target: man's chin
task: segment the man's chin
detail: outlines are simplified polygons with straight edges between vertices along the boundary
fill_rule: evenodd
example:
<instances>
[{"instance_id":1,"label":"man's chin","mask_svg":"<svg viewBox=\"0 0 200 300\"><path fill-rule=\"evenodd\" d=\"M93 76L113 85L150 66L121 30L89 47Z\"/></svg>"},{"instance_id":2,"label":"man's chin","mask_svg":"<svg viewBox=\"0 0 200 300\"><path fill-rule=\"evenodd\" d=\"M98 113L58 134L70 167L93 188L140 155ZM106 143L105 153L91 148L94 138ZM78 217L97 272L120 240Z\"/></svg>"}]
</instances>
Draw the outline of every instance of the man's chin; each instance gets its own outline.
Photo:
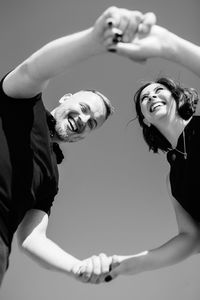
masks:
<instances>
[{"instance_id":1,"label":"man's chin","mask_svg":"<svg viewBox=\"0 0 200 300\"><path fill-rule=\"evenodd\" d=\"M84 137L81 136L77 134L78 135L68 133L67 136L65 133L65 135L58 131L57 131L56 135L59 142L63 142L63 143L67 142L68 143L72 143L77 142L83 139Z\"/></svg>"},{"instance_id":2,"label":"man's chin","mask_svg":"<svg viewBox=\"0 0 200 300\"><path fill-rule=\"evenodd\" d=\"M81 139L78 137L76 137L68 135L69 136L58 136L59 141L65 143L65 142L68 143L73 143L78 141Z\"/></svg>"}]
</instances>

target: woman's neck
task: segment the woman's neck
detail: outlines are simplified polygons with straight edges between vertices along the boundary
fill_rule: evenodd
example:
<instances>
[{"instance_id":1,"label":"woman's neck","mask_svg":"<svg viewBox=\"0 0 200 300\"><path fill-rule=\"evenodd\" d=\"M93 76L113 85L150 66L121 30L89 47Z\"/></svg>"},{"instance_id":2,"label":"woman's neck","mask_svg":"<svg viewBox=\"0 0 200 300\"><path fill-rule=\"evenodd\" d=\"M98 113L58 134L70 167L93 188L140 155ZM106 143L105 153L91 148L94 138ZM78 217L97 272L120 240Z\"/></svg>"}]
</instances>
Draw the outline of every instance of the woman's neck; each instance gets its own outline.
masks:
<instances>
[{"instance_id":1,"label":"woman's neck","mask_svg":"<svg viewBox=\"0 0 200 300\"><path fill-rule=\"evenodd\" d=\"M159 130L165 137L169 142L174 150L175 147L176 148L178 141L179 136L181 135L186 125L190 122L191 118L188 120L187 121L179 117L176 117L176 118L167 124L162 124L165 126L160 126Z\"/></svg>"}]
</instances>

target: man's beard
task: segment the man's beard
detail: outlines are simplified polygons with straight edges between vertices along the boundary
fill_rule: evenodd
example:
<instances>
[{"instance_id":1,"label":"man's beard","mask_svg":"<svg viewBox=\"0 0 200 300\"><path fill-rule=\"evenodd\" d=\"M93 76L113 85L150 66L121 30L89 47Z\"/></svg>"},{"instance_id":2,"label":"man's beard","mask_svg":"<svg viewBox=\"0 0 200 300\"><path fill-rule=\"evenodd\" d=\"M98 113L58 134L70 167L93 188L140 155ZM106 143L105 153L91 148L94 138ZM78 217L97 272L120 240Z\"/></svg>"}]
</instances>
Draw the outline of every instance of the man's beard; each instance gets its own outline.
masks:
<instances>
[{"instance_id":1,"label":"man's beard","mask_svg":"<svg viewBox=\"0 0 200 300\"><path fill-rule=\"evenodd\" d=\"M56 123L55 128L55 132L56 134L58 139L62 142L68 142L69 138L69 136L67 132L67 129L63 129L60 125Z\"/></svg>"},{"instance_id":2,"label":"man's beard","mask_svg":"<svg viewBox=\"0 0 200 300\"><path fill-rule=\"evenodd\" d=\"M62 129L64 128L62 127L58 124L56 122L55 129L55 133L57 137L59 140L59 141L63 142L67 142L70 143L74 142L71 136L71 135L68 134L68 132L67 128Z\"/></svg>"}]
</instances>

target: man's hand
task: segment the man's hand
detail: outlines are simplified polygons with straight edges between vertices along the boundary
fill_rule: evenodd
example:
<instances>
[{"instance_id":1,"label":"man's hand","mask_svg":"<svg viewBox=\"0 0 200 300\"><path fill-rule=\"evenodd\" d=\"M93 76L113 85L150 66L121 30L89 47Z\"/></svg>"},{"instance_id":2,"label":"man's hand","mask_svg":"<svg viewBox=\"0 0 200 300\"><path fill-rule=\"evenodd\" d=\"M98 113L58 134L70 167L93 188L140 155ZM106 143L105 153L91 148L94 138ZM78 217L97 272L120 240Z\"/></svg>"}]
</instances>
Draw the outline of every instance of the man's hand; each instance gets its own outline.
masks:
<instances>
[{"instance_id":1,"label":"man's hand","mask_svg":"<svg viewBox=\"0 0 200 300\"><path fill-rule=\"evenodd\" d=\"M97 256L95 255L87 259L86 259L75 265L72 271L76 278L78 280L82 282L87 283L98 284L104 282L106 277L111 269L112 258L103 253L102 253Z\"/></svg>"},{"instance_id":2,"label":"man's hand","mask_svg":"<svg viewBox=\"0 0 200 300\"><path fill-rule=\"evenodd\" d=\"M156 18L155 14L151 13L151 12L144 14L139 11L133 10L124 9L124 8L111 7L104 11L95 23L92 31L93 39L97 42L103 47L108 47L112 45L113 41L116 42L118 37L124 42L131 42L139 31L141 35L142 34L147 34L150 30L152 26L156 23Z\"/></svg>"}]
</instances>

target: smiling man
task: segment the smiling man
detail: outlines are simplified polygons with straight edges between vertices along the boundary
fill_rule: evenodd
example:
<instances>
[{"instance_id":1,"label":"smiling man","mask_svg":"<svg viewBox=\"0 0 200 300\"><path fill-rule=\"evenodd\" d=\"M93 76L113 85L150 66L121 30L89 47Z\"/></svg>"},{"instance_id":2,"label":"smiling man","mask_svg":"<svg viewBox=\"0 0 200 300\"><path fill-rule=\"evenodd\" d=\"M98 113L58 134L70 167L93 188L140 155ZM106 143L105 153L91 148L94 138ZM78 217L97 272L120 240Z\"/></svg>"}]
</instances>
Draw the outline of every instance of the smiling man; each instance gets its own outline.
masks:
<instances>
[{"instance_id":1,"label":"smiling man","mask_svg":"<svg viewBox=\"0 0 200 300\"><path fill-rule=\"evenodd\" d=\"M111 261L104 253L82 261L69 254L48 238L46 234L51 207L58 190L58 169L57 164L61 163L63 156L58 144L64 142L73 142L83 139L91 132L99 128L112 113L113 109L108 99L99 92L85 90L63 96L60 100L60 104L50 113L45 109L42 98L44 89L48 86L50 79L62 73L71 66L95 55L107 53L106 43L112 39L116 40L116 35L128 30L132 38L140 25L145 24L145 17L141 12L110 7L98 18L93 27L77 33L59 38L47 44L29 57L4 77L0 83L0 208L0 285L7 269L13 236L18 229L19 244L23 251L43 266L72 276L79 280L94 283L100 282L97 275L108 273ZM87 271L85 276L79 271L85 267ZM151 28L151 23L147 17L147 27Z\"/></svg>"},{"instance_id":2,"label":"smiling man","mask_svg":"<svg viewBox=\"0 0 200 300\"><path fill-rule=\"evenodd\" d=\"M89 133L103 125L106 119L112 114L113 110L109 100L103 95L101 93L94 90L84 90L78 92L74 94L67 94L63 96L60 100L60 105L51 112L55 119L55 133L52 139L57 142L73 142L78 141L86 137Z\"/></svg>"}]
</instances>

